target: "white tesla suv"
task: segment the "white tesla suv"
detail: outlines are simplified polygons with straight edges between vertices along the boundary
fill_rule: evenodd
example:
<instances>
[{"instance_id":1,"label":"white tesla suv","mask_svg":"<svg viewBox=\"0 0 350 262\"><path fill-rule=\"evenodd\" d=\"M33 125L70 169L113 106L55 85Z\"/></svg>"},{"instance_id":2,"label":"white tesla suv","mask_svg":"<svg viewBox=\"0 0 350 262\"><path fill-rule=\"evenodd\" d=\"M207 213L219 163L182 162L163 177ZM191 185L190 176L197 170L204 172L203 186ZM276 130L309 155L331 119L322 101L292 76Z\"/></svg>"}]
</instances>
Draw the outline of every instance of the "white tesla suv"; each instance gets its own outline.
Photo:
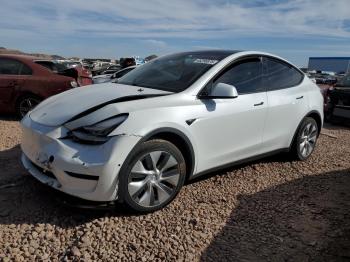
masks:
<instances>
[{"instance_id":1,"label":"white tesla suv","mask_svg":"<svg viewBox=\"0 0 350 262\"><path fill-rule=\"evenodd\" d=\"M46 99L22 119L23 137L21 147L23 152L22 161L27 170L41 182L66 193L83 199L103 202L117 200L140 212L148 212L162 208L174 199L186 180L224 166L282 151L289 151L299 160L306 160L313 151L323 122L323 99L319 88L297 68L283 59L267 53L251 51L220 51L216 50L179 53L161 57L137 68L114 83L110 83L74 89Z\"/></svg>"}]
</instances>

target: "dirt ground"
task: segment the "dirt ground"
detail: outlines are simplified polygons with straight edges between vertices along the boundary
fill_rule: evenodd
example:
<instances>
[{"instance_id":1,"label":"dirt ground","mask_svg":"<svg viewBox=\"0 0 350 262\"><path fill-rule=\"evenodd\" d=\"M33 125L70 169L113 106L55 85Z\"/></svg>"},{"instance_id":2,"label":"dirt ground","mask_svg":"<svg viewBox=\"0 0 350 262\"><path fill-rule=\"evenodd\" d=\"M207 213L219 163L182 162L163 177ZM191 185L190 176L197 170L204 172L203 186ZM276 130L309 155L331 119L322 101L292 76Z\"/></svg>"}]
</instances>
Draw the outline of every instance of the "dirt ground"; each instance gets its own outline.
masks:
<instances>
[{"instance_id":1,"label":"dirt ground","mask_svg":"<svg viewBox=\"0 0 350 262\"><path fill-rule=\"evenodd\" d=\"M280 155L210 174L186 185L172 204L163 210L148 215L139 215L131 214L121 206L109 211L82 210L61 205L61 195L35 181L20 165L20 130L18 121L1 118L0 123L0 261L64 261L68 260L133 261L308 261L350 261L350 131L349 127L328 125L322 130L316 150L307 162L291 162L286 155Z\"/></svg>"}]
</instances>

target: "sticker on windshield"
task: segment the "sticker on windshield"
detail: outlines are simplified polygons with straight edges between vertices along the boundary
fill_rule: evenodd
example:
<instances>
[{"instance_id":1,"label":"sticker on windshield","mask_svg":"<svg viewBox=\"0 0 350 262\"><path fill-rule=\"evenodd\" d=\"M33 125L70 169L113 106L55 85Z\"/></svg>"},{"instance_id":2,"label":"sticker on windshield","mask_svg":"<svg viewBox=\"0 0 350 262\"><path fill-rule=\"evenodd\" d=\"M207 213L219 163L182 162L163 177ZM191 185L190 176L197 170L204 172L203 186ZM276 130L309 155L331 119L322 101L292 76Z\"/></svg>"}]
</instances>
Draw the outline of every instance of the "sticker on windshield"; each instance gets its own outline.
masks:
<instances>
[{"instance_id":1,"label":"sticker on windshield","mask_svg":"<svg viewBox=\"0 0 350 262\"><path fill-rule=\"evenodd\" d=\"M219 60L204 59L198 59L200 58L196 59L195 58L194 63L206 64L211 65L212 65L216 64L218 61Z\"/></svg>"}]
</instances>

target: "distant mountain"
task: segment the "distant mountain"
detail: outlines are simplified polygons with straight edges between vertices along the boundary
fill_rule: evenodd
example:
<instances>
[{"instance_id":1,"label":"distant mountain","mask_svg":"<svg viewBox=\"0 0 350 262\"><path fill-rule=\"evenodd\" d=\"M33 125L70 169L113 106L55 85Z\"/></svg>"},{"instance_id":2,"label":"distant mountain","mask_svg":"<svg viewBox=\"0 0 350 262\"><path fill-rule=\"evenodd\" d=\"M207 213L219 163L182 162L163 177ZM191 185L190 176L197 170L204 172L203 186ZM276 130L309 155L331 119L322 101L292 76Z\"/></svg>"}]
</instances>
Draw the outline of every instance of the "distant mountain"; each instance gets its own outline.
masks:
<instances>
[{"instance_id":1,"label":"distant mountain","mask_svg":"<svg viewBox=\"0 0 350 262\"><path fill-rule=\"evenodd\" d=\"M65 59L64 57L57 55L53 55L38 53L26 53L19 50L12 49L8 49L4 47L0 47L0 54L11 54L24 55L28 55L37 57L45 59L52 59L56 60L61 59Z\"/></svg>"}]
</instances>

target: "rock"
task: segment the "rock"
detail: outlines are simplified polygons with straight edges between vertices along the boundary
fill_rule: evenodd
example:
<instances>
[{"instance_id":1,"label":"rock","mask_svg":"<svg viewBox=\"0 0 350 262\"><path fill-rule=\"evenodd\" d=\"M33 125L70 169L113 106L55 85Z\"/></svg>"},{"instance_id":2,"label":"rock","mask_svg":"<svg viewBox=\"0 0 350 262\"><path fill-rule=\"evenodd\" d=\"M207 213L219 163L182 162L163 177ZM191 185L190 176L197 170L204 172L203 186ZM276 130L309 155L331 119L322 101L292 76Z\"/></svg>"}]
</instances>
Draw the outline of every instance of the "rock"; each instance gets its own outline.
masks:
<instances>
[{"instance_id":1,"label":"rock","mask_svg":"<svg viewBox=\"0 0 350 262\"><path fill-rule=\"evenodd\" d=\"M190 219L189 221L189 225L190 223L191 225L196 226L198 222L197 219Z\"/></svg>"},{"instance_id":2,"label":"rock","mask_svg":"<svg viewBox=\"0 0 350 262\"><path fill-rule=\"evenodd\" d=\"M230 167L225 171L213 172L208 176L186 184L172 203L162 210L146 214L133 214L116 203L116 208L107 212L102 211L74 209L59 205L54 198L62 196L49 188L43 186L28 175L21 185L0 190L0 261L150 261L301 261L325 260L330 261L342 261L349 257L349 241L350 187L350 129L333 125L329 129L338 139L320 136L315 151L308 161L290 161L281 155L236 167ZM19 164L20 150L19 146L21 133L18 121L0 119L0 185L15 183L17 174L27 173Z\"/></svg>"},{"instance_id":3,"label":"rock","mask_svg":"<svg viewBox=\"0 0 350 262\"><path fill-rule=\"evenodd\" d=\"M81 253L79 249L77 248L79 247L73 246L71 249L71 254L76 257L80 257L81 255Z\"/></svg>"},{"instance_id":4,"label":"rock","mask_svg":"<svg viewBox=\"0 0 350 262\"><path fill-rule=\"evenodd\" d=\"M33 239L36 239L38 237L38 233L35 231L31 233L33 234L32 235Z\"/></svg>"},{"instance_id":5,"label":"rock","mask_svg":"<svg viewBox=\"0 0 350 262\"><path fill-rule=\"evenodd\" d=\"M35 250L39 248L39 245L37 241L33 240L31 240L30 243L30 247L31 247Z\"/></svg>"}]
</instances>

